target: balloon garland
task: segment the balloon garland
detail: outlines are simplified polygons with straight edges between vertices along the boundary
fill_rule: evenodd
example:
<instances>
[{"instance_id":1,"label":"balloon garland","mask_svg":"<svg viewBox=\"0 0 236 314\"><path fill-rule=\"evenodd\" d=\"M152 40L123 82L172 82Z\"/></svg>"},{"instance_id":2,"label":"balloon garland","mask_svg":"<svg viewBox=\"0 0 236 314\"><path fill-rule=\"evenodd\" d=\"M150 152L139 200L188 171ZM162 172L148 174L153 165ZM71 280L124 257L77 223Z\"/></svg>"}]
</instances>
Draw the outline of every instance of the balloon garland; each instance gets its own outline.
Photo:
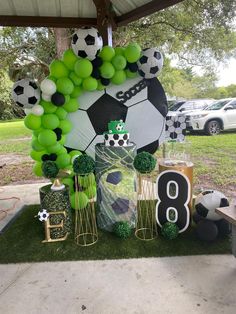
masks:
<instances>
[{"instance_id":1,"label":"balloon garland","mask_svg":"<svg viewBox=\"0 0 236 314\"><path fill-rule=\"evenodd\" d=\"M33 80L24 79L15 83L12 90L12 96L15 102L25 110L26 116L24 122L25 126L33 132L31 145L32 149L30 155L35 162L33 167L33 171L36 176L43 176L42 166L45 161L54 161L59 169L72 169L73 160L81 154L80 152L75 150L68 153L64 146L67 134L71 131L72 126L70 121L67 118L67 114L78 110L79 106L79 96L86 92L92 92L98 90L102 90L110 84L120 85L124 83L127 78L132 78L138 75L147 79L151 79L159 74L163 66L163 58L161 53L155 48L151 48L142 50L139 45L135 43L131 43L126 47L119 47L113 48L109 46L103 46L102 39L98 32L94 27L81 29L77 30L72 37L72 48L65 51L61 59L52 61L49 67L50 75L42 81L39 88ZM74 192L73 181L74 172L72 171L71 178L66 178L63 182L69 185L71 196ZM93 191L89 191L88 194L94 195Z\"/></svg>"}]
</instances>

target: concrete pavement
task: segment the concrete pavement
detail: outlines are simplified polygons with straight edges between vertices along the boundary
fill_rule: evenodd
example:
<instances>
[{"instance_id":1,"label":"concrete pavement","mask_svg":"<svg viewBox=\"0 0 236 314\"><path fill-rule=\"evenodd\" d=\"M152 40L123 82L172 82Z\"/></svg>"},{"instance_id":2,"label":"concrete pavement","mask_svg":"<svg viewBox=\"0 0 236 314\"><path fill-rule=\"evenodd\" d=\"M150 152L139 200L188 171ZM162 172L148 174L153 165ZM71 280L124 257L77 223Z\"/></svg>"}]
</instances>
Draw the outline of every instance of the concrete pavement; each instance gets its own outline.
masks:
<instances>
[{"instance_id":1,"label":"concrete pavement","mask_svg":"<svg viewBox=\"0 0 236 314\"><path fill-rule=\"evenodd\" d=\"M185 313L210 314L234 314L236 310L236 260L230 255L216 256L199 256L119 260L88 261L49 263L17 264L0 265L1 284L0 289L0 313L9 314L42 314L46 313L57 314L74 314L78 313L97 314L119 314L123 313L134 314L181 314Z\"/></svg>"}]
</instances>

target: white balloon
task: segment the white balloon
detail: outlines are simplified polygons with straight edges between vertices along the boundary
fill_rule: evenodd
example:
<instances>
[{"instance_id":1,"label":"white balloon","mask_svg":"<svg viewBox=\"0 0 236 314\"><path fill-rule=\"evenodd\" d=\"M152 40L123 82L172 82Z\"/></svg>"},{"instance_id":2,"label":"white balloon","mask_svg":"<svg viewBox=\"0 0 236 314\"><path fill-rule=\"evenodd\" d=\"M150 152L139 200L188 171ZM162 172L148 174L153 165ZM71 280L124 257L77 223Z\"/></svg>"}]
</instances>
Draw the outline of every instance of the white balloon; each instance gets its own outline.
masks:
<instances>
[{"instance_id":1,"label":"white balloon","mask_svg":"<svg viewBox=\"0 0 236 314\"><path fill-rule=\"evenodd\" d=\"M37 116L42 116L44 112L44 108L40 105L35 105L31 110L32 113Z\"/></svg>"},{"instance_id":2,"label":"white balloon","mask_svg":"<svg viewBox=\"0 0 236 314\"><path fill-rule=\"evenodd\" d=\"M24 111L27 116L29 114L32 113L32 110L28 108L24 108Z\"/></svg>"},{"instance_id":3,"label":"white balloon","mask_svg":"<svg viewBox=\"0 0 236 314\"><path fill-rule=\"evenodd\" d=\"M51 100L51 95L49 95L42 93L42 95L41 96L43 100L50 102Z\"/></svg>"},{"instance_id":4,"label":"white balloon","mask_svg":"<svg viewBox=\"0 0 236 314\"><path fill-rule=\"evenodd\" d=\"M46 79L43 80L40 85L41 90L43 94L50 95L50 96L54 94L56 91L56 86L55 82L51 80L46 78Z\"/></svg>"}]
</instances>

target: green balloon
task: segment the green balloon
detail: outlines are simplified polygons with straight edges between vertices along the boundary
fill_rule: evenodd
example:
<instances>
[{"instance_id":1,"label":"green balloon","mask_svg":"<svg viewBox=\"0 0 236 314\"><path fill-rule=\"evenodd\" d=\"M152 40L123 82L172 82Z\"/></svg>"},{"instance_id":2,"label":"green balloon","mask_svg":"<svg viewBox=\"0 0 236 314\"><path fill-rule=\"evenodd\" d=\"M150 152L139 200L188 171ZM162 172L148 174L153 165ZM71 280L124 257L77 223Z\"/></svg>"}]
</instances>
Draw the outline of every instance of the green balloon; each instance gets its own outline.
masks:
<instances>
[{"instance_id":1,"label":"green balloon","mask_svg":"<svg viewBox=\"0 0 236 314\"><path fill-rule=\"evenodd\" d=\"M80 210L86 208L87 204L88 204L89 200L87 196L84 192L78 191L76 196L76 193L72 193L70 196L70 200L71 206L73 209L77 209Z\"/></svg>"},{"instance_id":2,"label":"green balloon","mask_svg":"<svg viewBox=\"0 0 236 314\"><path fill-rule=\"evenodd\" d=\"M99 79L98 82L97 90L101 91L105 89L105 87L101 82Z\"/></svg>"},{"instance_id":3,"label":"green balloon","mask_svg":"<svg viewBox=\"0 0 236 314\"><path fill-rule=\"evenodd\" d=\"M65 77L62 77L58 79L56 84L57 86L57 91L65 95L67 95L71 94L74 88L74 84L73 83L69 78Z\"/></svg>"},{"instance_id":4,"label":"green balloon","mask_svg":"<svg viewBox=\"0 0 236 314\"><path fill-rule=\"evenodd\" d=\"M83 81L82 85L84 89L85 90L89 91L93 91L97 89L98 84L96 79L92 77L87 77L89 78L85 78Z\"/></svg>"},{"instance_id":5,"label":"green balloon","mask_svg":"<svg viewBox=\"0 0 236 314\"><path fill-rule=\"evenodd\" d=\"M133 63L138 61L140 57L141 51L138 47L137 44L129 44L126 48L124 52L124 54L128 62Z\"/></svg>"},{"instance_id":6,"label":"green balloon","mask_svg":"<svg viewBox=\"0 0 236 314\"><path fill-rule=\"evenodd\" d=\"M101 50L99 54L99 58L100 56L103 60L104 61L109 61L113 58L115 54L115 50L112 47L108 46L104 46Z\"/></svg>"},{"instance_id":7,"label":"green balloon","mask_svg":"<svg viewBox=\"0 0 236 314\"><path fill-rule=\"evenodd\" d=\"M49 68L51 77L52 76L53 76L58 79L58 78L63 77L67 77L69 73L69 71L63 62L59 60L53 60L50 65Z\"/></svg>"},{"instance_id":8,"label":"green balloon","mask_svg":"<svg viewBox=\"0 0 236 314\"><path fill-rule=\"evenodd\" d=\"M92 72L93 68L92 63L87 59L79 59L75 64L74 70L76 74L77 75L82 78L85 78L90 76Z\"/></svg>"},{"instance_id":9,"label":"green balloon","mask_svg":"<svg viewBox=\"0 0 236 314\"><path fill-rule=\"evenodd\" d=\"M73 193L74 191L74 180L71 178L64 178L61 180L63 184L67 185L69 188L70 193Z\"/></svg>"},{"instance_id":10,"label":"green balloon","mask_svg":"<svg viewBox=\"0 0 236 314\"><path fill-rule=\"evenodd\" d=\"M100 68L101 76L104 78L110 79L115 74L115 70L113 66L110 62L104 62Z\"/></svg>"},{"instance_id":11,"label":"green balloon","mask_svg":"<svg viewBox=\"0 0 236 314\"><path fill-rule=\"evenodd\" d=\"M40 104L44 109L44 113L54 113L57 109L58 107L51 103L52 102L47 102L43 100L42 101L41 99Z\"/></svg>"},{"instance_id":12,"label":"green balloon","mask_svg":"<svg viewBox=\"0 0 236 314\"><path fill-rule=\"evenodd\" d=\"M33 150L37 151L37 152L45 150L44 149L44 147L39 143L37 138L34 138L31 143L31 145L33 149Z\"/></svg>"},{"instance_id":13,"label":"green balloon","mask_svg":"<svg viewBox=\"0 0 236 314\"><path fill-rule=\"evenodd\" d=\"M61 148L57 153L57 155L66 154L67 154L67 152L66 148L61 145L60 144Z\"/></svg>"},{"instance_id":14,"label":"green balloon","mask_svg":"<svg viewBox=\"0 0 236 314\"><path fill-rule=\"evenodd\" d=\"M79 108L79 104L77 99L75 98L70 98L70 100L63 105L63 108L68 112L74 112L78 110Z\"/></svg>"},{"instance_id":15,"label":"green balloon","mask_svg":"<svg viewBox=\"0 0 236 314\"><path fill-rule=\"evenodd\" d=\"M126 79L126 75L124 70L119 70L118 72L117 70L111 80L113 84L118 85L122 84L124 83Z\"/></svg>"},{"instance_id":16,"label":"green balloon","mask_svg":"<svg viewBox=\"0 0 236 314\"><path fill-rule=\"evenodd\" d=\"M72 128L72 123L68 120L61 120L59 126L59 128L62 130L62 134L66 134L70 132Z\"/></svg>"},{"instance_id":17,"label":"green balloon","mask_svg":"<svg viewBox=\"0 0 236 314\"><path fill-rule=\"evenodd\" d=\"M67 49L63 54L62 59L64 63L67 67L68 69L73 70L75 64L78 59L78 58L74 53L72 49Z\"/></svg>"},{"instance_id":18,"label":"green balloon","mask_svg":"<svg viewBox=\"0 0 236 314\"><path fill-rule=\"evenodd\" d=\"M56 163L58 166L58 167L63 169L64 168L70 164L70 162L71 158L69 154L61 154L57 156Z\"/></svg>"},{"instance_id":19,"label":"green balloon","mask_svg":"<svg viewBox=\"0 0 236 314\"><path fill-rule=\"evenodd\" d=\"M42 163L40 162L36 162L33 167L33 172L35 175L40 177L43 176L42 167Z\"/></svg>"},{"instance_id":20,"label":"green balloon","mask_svg":"<svg viewBox=\"0 0 236 314\"><path fill-rule=\"evenodd\" d=\"M81 85L82 81L83 80L74 73L76 72L72 72L69 74L69 78L73 81L74 85L78 86Z\"/></svg>"},{"instance_id":21,"label":"green balloon","mask_svg":"<svg viewBox=\"0 0 236 314\"><path fill-rule=\"evenodd\" d=\"M54 77L50 75L46 78L53 81L56 83L57 79Z\"/></svg>"},{"instance_id":22,"label":"green balloon","mask_svg":"<svg viewBox=\"0 0 236 314\"><path fill-rule=\"evenodd\" d=\"M32 114L30 114L26 116L24 120L24 124L28 129L35 130L39 129L41 125L41 118L40 116L36 116Z\"/></svg>"},{"instance_id":23,"label":"green balloon","mask_svg":"<svg viewBox=\"0 0 236 314\"><path fill-rule=\"evenodd\" d=\"M77 150L71 150L73 151L69 152L69 154L71 157L71 161L73 164L73 159L76 157L78 157L83 154L79 151Z\"/></svg>"},{"instance_id":24,"label":"green balloon","mask_svg":"<svg viewBox=\"0 0 236 314\"><path fill-rule=\"evenodd\" d=\"M48 154L47 153L45 150L41 151L38 151L32 150L30 153L31 158L36 161L42 161L41 158L44 154Z\"/></svg>"},{"instance_id":25,"label":"green balloon","mask_svg":"<svg viewBox=\"0 0 236 314\"><path fill-rule=\"evenodd\" d=\"M127 78L135 78L137 76L137 72L131 72L130 70L126 69L125 71Z\"/></svg>"},{"instance_id":26,"label":"green balloon","mask_svg":"<svg viewBox=\"0 0 236 314\"><path fill-rule=\"evenodd\" d=\"M53 130L56 129L59 125L60 121L56 114L46 114L42 116L42 125L45 129L49 129Z\"/></svg>"},{"instance_id":27,"label":"green balloon","mask_svg":"<svg viewBox=\"0 0 236 314\"><path fill-rule=\"evenodd\" d=\"M38 136L42 130L45 130L43 128L39 128L39 129L33 131L33 135L37 137L38 137Z\"/></svg>"},{"instance_id":28,"label":"green balloon","mask_svg":"<svg viewBox=\"0 0 236 314\"><path fill-rule=\"evenodd\" d=\"M56 136L55 132L54 132L51 130L46 129L42 131L39 134L38 139L39 143L43 146L51 146L55 144L57 140L57 136Z\"/></svg>"},{"instance_id":29,"label":"green balloon","mask_svg":"<svg viewBox=\"0 0 236 314\"><path fill-rule=\"evenodd\" d=\"M75 98L79 97L82 93L82 88L79 86L75 86L72 93L71 92L71 97Z\"/></svg>"},{"instance_id":30,"label":"green balloon","mask_svg":"<svg viewBox=\"0 0 236 314\"><path fill-rule=\"evenodd\" d=\"M116 47L117 48L114 48L116 56L117 55L124 55L125 48L121 47Z\"/></svg>"},{"instance_id":31,"label":"green balloon","mask_svg":"<svg viewBox=\"0 0 236 314\"><path fill-rule=\"evenodd\" d=\"M60 143L56 142L54 145L50 146L47 147L48 154L49 153L58 153L63 147L64 146L60 145Z\"/></svg>"},{"instance_id":32,"label":"green balloon","mask_svg":"<svg viewBox=\"0 0 236 314\"><path fill-rule=\"evenodd\" d=\"M94 185L90 186L83 192L86 194L89 199L94 198L96 195L96 186Z\"/></svg>"},{"instance_id":33,"label":"green balloon","mask_svg":"<svg viewBox=\"0 0 236 314\"><path fill-rule=\"evenodd\" d=\"M61 121L62 120L66 119L67 115L67 111L63 108L62 107L58 107L58 108L55 113L58 117Z\"/></svg>"},{"instance_id":34,"label":"green balloon","mask_svg":"<svg viewBox=\"0 0 236 314\"><path fill-rule=\"evenodd\" d=\"M60 140L57 142L60 143L62 145L64 145L66 140L66 139L65 135L62 135Z\"/></svg>"},{"instance_id":35,"label":"green balloon","mask_svg":"<svg viewBox=\"0 0 236 314\"><path fill-rule=\"evenodd\" d=\"M125 69L127 63L125 57L121 55L115 55L112 60L112 63L115 69L117 70L121 70Z\"/></svg>"}]
</instances>

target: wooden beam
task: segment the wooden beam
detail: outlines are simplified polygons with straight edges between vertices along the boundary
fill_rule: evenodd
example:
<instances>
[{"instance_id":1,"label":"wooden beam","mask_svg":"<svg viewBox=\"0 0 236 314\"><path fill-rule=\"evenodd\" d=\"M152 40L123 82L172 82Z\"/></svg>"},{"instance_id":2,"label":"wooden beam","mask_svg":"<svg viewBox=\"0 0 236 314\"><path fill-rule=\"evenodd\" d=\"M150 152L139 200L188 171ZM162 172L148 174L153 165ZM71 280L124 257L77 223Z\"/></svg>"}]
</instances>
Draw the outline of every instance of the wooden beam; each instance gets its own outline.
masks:
<instances>
[{"instance_id":1,"label":"wooden beam","mask_svg":"<svg viewBox=\"0 0 236 314\"><path fill-rule=\"evenodd\" d=\"M131 11L120 16L116 18L116 22L117 26L123 26L128 24L129 23L139 19L143 17L154 13L162 10L166 8L174 5L183 1L185 0L154 0L150 2Z\"/></svg>"},{"instance_id":2,"label":"wooden beam","mask_svg":"<svg viewBox=\"0 0 236 314\"><path fill-rule=\"evenodd\" d=\"M104 45L107 45L112 46L112 30L117 28L117 26L115 22L115 14L112 9L112 5L110 1L111 0L93 0L97 10L97 27L99 31L99 32L102 36Z\"/></svg>"},{"instance_id":3,"label":"wooden beam","mask_svg":"<svg viewBox=\"0 0 236 314\"><path fill-rule=\"evenodd\" d=\"M42 27L65 28L77 28L83 26L96 26L97 24L97 19L95 18L80 18L62 17L58 17L36 16L6 16L0 15L0 26L12 26L35 27Z\"/></svg>"}]
</instances>

